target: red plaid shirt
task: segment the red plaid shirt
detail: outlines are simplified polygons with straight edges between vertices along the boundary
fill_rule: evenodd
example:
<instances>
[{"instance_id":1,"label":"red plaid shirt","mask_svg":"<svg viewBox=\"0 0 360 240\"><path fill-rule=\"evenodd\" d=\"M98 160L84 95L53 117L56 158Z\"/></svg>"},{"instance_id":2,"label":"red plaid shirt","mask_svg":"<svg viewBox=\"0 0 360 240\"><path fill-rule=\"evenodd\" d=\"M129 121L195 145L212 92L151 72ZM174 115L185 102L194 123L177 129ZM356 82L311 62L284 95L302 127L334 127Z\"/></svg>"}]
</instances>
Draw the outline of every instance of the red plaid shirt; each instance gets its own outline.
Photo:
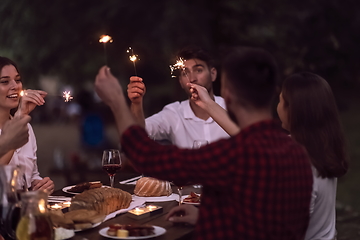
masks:
<instances>
[{"instance_id":1,"label":"red plaid shirt","mask_svg":"<svg viewBox=\"0 0 360 240\"><path fill-rule=\"evenodd\" d=\"M273 120L269 120L256 123L242 130L236 136L210 144L200 149L180 149L175 146L162 146L149 139L145 131L137 126L133 126L126 130L122 138L122 146L126 154L140 172L161 179L185 183L190 182L203 184L202 202L200 208L200 214L196 230L196 239L208 239L279 240L292 240L303 239L309 220L309 209L313 178L309 161L305 150L282 131L281 127Z\"/></svg>"}]
</instances>

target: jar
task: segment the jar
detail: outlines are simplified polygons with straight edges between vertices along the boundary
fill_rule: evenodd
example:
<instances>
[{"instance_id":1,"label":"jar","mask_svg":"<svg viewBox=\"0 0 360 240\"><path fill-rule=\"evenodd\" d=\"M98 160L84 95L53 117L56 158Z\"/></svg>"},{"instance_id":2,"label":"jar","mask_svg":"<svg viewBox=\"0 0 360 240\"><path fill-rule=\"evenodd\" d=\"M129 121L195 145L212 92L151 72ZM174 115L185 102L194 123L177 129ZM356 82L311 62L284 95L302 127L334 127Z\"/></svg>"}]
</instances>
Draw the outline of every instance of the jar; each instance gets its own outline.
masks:
<instances>
[{"instance_id":1,"label":"jar","mask_svg":"<svg viewBox=\"0 0 360 240\"><path fill-rule=\"evenodd\" d=\"M48 194L43 191L39 190L37 191L33 191L25 192L21 193L21 217L16 229L16 236L17 240L50 240L54 239L54 231L48 214L47 203Z\"/></svg>"}]
</instances>

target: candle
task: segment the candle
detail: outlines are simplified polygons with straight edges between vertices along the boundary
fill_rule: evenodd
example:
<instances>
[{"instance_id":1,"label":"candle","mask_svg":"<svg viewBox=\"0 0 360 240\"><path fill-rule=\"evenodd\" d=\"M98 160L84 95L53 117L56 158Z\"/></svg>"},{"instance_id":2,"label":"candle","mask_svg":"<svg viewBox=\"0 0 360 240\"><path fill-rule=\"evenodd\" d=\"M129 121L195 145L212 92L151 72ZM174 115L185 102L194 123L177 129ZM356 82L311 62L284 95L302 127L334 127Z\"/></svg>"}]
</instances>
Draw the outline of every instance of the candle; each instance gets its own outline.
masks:
<instances>
[{"instance_id":1,"label":"candle","mask_svg":"<svg viewBox=\"0 0 360 240\"><path fill-rule=\"evenodd\" d=\"M143 214L144 212L144 210L139 208L137 208L134 210L134 214L139 215Z\"/></svg>"},{"instance_id":2,"label":"candle","mask_svg":"<svg viewBox=\"0 0 360 240\"><path fill-rule=\"evenodd\" d=\"M55 204L49 207L52 209L60 209L63 207L61 205Z\"/></svg>"},{"instance_id":3,"label":"candle","mask_svg":"<svg viewBox=\"0 0 360 240\"><path fill-rule=\"evenodd\" d=\"M70 201L65 201L67 202L63 202L62 205L65 207L70 207L71 203Z\"/></svg>"},{"instance_id":4,"label":"candle","mask_svg":"<svg viewBox=\"0 0 360 240\"><path fill-rule=\"evenodd\" d=\"M146 207L150 210L148 211L152 211L156 209L158 207L153 205L149 205Z\"/></svg>"}]
</instances>

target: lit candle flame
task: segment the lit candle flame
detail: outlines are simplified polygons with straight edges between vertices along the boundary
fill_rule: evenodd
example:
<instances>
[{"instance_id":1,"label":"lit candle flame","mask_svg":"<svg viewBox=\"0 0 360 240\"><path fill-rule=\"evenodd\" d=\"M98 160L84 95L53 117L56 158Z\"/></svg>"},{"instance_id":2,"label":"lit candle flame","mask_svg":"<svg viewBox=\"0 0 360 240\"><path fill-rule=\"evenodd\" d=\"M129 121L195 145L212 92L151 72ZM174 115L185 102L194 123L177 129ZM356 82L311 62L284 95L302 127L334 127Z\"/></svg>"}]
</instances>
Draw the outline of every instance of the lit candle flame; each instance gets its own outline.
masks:
<instances>
[{"instance_id":1,"label":"lit candle flame","mask_svg":"<svg viewBox=\"0 0 360 240\"><path fill-rule=\"evenodd\" d=\"M185 69L185 61L187 60L185 60L180 57L180 58L177 59L175 63L176 64L170 65L171 72L171 76L173 77L177 77L174 75L174 71L179 70L180 70L184 71Z\"/></svg>"},{"instance_id":2,"label":"lit candle flame","mask_svg":"<svg viewBox=\"0 0 360 240\"><path fill-rule=\"evenodd\" d=\"M66 201L61 204L66 207L70 207L71 203L70 201Z\"/></svg>"},{"instance_id":3,"label":"lit candle flame","mask_svg":"<svg viewBox=\"0 0 360 240\"><path fill-rule=\"evenodd\" d=\"M53 204L55 205L49 206L53 209L60 209L63 207L58 204Z\"/></svg>"},{"instance_id":4,"label":"lit candle flame","mask_svg":"<svg viewBox=\"0 0 360 240\"><path fill-rule=\"evenodd\" d=\"M111 42L109 43L113 42L112 37L108 35L101 35L99 41L99 42L104 43Z\"/></svg>"},{"instance_id":5,"label":"lit candle flame","mask_svg":"<svg viewBox=\"0 0 360 240\"><path fill-rule=\"evenodd\" d=\"M20 90L20 96L24 96L25 92L23 89L21 92Z\"/></svg>"},{"instance_id":6,"label":"lit candle flame","mask_svg":"<svg viewBox=\"0 0 360 240\"><path fill-rule=\"evenodd\" d=\"M64 91L63 93L63 97L65 100L63 101L67 102L71 101L73 98L70 93L70 91Z\"/></svg>"}]
</instances>

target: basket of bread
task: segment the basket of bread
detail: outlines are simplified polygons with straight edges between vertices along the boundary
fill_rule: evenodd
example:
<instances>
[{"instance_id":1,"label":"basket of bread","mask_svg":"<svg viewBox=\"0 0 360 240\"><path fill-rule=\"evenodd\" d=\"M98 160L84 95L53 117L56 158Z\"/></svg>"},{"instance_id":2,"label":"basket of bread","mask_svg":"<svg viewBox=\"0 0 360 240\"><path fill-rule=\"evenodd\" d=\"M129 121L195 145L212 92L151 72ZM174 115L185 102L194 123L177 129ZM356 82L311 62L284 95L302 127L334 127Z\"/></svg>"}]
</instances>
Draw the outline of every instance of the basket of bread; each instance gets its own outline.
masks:
<instances>
[{"instance_id":1,"label":"basket of bread","mask_svg":"<svg viewBox=\"0 0 360 240\"><path fill-rule=\"evenodd\" d=\"M64 213L60 210L54 210L50 211L50 217L52 222L55 227L61 227L69 229L82 230L96 226L103 222L107 215L121 209L125 209L128 208L132 200L132 196L128 192L115 188L95 188L84 191L72 198L70 207L68 212Z\"/></svg>"}]
</instances>

